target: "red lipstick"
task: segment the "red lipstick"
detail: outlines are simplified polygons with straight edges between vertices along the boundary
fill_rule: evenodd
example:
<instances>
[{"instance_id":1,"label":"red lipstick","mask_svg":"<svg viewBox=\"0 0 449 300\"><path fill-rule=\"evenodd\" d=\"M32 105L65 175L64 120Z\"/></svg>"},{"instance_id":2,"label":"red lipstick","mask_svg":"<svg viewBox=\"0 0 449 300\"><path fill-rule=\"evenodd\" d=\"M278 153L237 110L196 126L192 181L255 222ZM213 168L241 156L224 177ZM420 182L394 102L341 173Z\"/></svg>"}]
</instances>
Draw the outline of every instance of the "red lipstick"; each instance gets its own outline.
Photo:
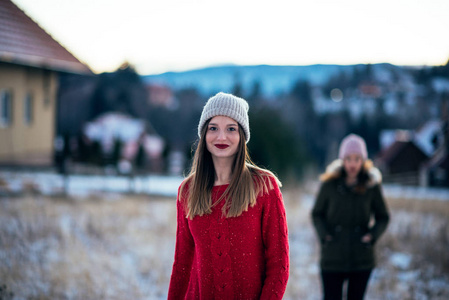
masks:
<instances>
[{"instance_id":1,"label":"red lipstick","mask_svg":"<svg viewBox=\"0 0 449 300\"><path fill-rule=\"evenodd\" d=\"M229 147L229 145L225 144L215 144L214 146L220 149L225 149Z\"/></svg>"}]
</instances>

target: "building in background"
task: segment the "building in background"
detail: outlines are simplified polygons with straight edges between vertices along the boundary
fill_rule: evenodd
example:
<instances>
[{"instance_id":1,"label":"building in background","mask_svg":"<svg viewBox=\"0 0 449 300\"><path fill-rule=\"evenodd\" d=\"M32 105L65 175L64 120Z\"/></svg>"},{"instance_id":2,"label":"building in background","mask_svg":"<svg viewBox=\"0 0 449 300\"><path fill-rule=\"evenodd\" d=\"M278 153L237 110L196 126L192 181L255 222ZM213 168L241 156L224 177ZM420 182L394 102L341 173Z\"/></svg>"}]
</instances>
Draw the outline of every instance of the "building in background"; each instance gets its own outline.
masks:
<instances>
[{"instance_id":1,"label":"building in background","mask_svg":"<svg viewBox=\"0 0 449 300\"><path fill-rule=\"evenodd\" d=\"M385 182L409 185L419 185L420 171L421 167L428 159L428 157L421 148L416 145L416 141L413 139L413 135L406 131L398 131L393 142L379 153L375 159L375 163L382 172Z\"/></svg>"},{"instance_id":2,"label":"building in background","mask_svg":"<svg viewBox=\"0 0 449 300\"><path fill-rule=\"evenodd\" d=\"M448 131L447 110L443 104L442 113L442 118L429 121L415 131L409 130L386 130L382 131L380 136L381 152L375 157L375 162L383 173L384 181L391 183L396 183L410 185L430 186L437 187L449 187Z\"/></svg>"},{"instance_id":3,"label":"building in background","mask_svg":"<svg viewBox=\"0 0 449 300\"><path fill-rule=\"evenodd\" d=\"M147 83L146 88L148 96L148 100L149 104L155 107L163 107L169 109L174 109L178 108L179 104L176 99L171 88L165 85L159 84L155 84Z\"/></svg>"},{"instance_id":4,"label":"building in background","mask_svg":"<svg viewBox=\"0 0 449 300\"><path fill-rule=\"evenodd\" d=\"M128 174L135 173L136 168L154 173L161 173L163 169L162 155L165 147L165 142L154 130L151 125L147 120L134 118L125 114L114 112L109 112L100 116L85 125L83 134L88 144L92 144L95 142L99 144L101 157L106 160L105 165L119 174Z\"/></svg>"},{"instance_id":5,"label":"building in background","mask_svg":"<svg viewBox=\"0 0 449 300\"><path fill-rule=\"evenodd\" d=\"M438 133L433 140L436 149L428 161L423 166L421 170L421 185L426 186L449 187L449 93L441 104L441 120L438 124Z\"/></svg>"},{"instance_id":6,"label":"building in background","mask_svg":"<svg viewBox=\"0 0 449 300\"><path fill-rule=\"evenodd\" d=\"M0 0L0 165L32 165L47 166L52 164L53 158L59 77L62 74L93 74L88 66L81 62L13 3L9 0Z\"/></svg>"}]
</instances>

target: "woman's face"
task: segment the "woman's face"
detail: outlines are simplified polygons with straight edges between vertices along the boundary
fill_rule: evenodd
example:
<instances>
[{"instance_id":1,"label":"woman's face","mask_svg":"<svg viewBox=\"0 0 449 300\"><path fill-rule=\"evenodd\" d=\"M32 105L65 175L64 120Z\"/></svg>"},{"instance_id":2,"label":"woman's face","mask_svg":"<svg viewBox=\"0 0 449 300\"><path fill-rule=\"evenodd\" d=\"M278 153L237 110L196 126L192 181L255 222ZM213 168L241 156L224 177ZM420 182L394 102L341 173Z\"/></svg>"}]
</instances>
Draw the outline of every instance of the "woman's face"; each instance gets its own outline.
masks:
<instances>
[{"instance_id":1,"label":"woman's face","mask_svg":"<svg viewBox=\"0 0 449 300\"><path fill-rule=\"evenodd\" d=\"M233 158L236 154L238 149L240 138L238 127L238 123L231 118L224 116L214 116L210 121L207 128L206 135L206 145L207 149L211 154L213 158Z\"/></svg>"},{"instance_id":2,"label":"woman's face","mask_svg":"<svg viewBox=\"0 0 449 300\"><path fill-rule=\"evenodd\" d=\"M358 154L350 154L343 158L343 165L348 177L353 178L357 176L361 169L363 164L363 158Z\"/></svg>"}]
</instances>

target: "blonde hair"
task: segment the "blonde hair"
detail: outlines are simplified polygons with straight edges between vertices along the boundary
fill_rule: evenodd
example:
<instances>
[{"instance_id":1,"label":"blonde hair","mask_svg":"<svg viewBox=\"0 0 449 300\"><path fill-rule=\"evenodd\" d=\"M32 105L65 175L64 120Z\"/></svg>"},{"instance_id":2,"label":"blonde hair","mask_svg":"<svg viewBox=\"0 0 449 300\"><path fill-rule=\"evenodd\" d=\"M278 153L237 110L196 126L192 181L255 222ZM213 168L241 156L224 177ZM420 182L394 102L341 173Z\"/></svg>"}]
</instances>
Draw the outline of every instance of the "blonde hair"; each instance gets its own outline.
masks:
<instances>
[{"instance_id":1,"label":"blonde hair","mask_svg":"<svg viewBox=\"0 0 449 300\"><path fill-rule=\"evenodd\" d=\"M185 208L188 218L193 219L196 215L200 216L211 213L214 206L224 199L226 202L222 209L223 215L227 217L235 217L239 216L251 206L255 206L257 197L261 194L266 194L274 187L269 177L274 178L277 184L282 187L281 183L273 173L257 166L251 161L245 141L245 133L239 124L239 131L240 139L237 152L232 169L232 175L230 183L221 197L214 203L212 203L211 192L214 185L215 172L211 154L206 147L205 137L208 127L209 119L202 129L201 134L194 157L190 173L181 185L179 201L183 198L182 195L186 196ZM188 185L188 193L185 192Z\"/></svg>"}]
</instances>

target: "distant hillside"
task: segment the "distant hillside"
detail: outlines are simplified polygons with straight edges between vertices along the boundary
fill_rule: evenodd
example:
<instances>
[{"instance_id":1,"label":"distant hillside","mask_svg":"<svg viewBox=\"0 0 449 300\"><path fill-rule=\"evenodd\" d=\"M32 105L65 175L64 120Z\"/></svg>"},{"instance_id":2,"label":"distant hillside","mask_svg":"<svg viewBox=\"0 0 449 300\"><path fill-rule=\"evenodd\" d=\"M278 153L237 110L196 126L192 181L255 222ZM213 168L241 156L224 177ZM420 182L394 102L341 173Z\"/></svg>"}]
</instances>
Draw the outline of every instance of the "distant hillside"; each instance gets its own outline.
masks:
<instances>
[{"instance_id":1,"label":"distant hillside","mask_svg":"<svg viewBox=\"0 0 449 300\"><path fill-rule=\"evenodd\" d=\"M241 84L244 92L249 94L256 83L260 83L262 91L265 95L269 96L289 91L295 82L299 80L305 80L315 85L322 85L333 75L339 72L352 72L357 65L320 65L298 66L272 66L268 65L246 66L226 65L206 68L182 72L169 72L157 75L152 75L142 76L146 83L152 83L163 84L175 89L194 87L198 89L201 93L208 95L220 91L224 91L231 92L237 82Z\"/></svg>"}]
</instances>

